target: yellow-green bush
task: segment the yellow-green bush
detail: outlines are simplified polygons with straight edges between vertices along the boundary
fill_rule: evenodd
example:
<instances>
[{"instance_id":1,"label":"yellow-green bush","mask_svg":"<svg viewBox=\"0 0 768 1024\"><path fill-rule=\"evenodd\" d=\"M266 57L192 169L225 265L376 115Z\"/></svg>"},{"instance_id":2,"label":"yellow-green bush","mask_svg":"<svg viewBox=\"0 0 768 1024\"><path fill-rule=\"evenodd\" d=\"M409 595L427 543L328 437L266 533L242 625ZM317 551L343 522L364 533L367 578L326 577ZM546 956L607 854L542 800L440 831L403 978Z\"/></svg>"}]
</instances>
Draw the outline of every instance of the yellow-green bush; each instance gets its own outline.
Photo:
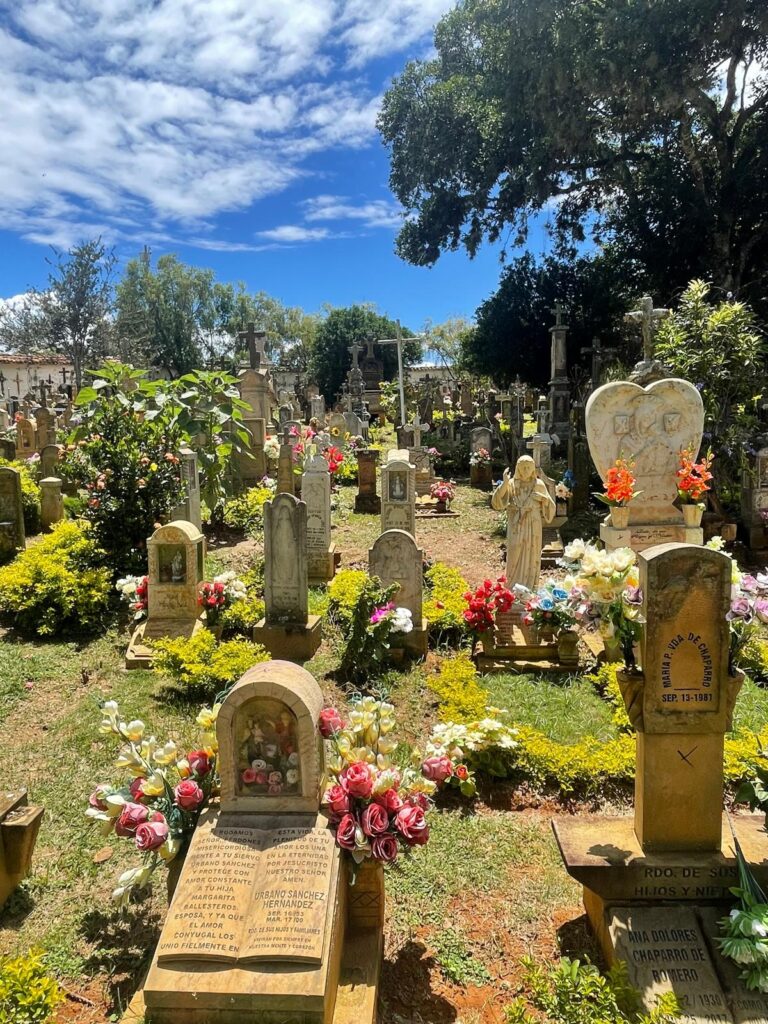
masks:
<instances>
[{"instance_id":1,"label":"yellow-green bush","mask_svg":"<svg viewBox=\"0 0 768 1024\"><path fill-rule=\"evenodd\" d=\"M487 691L479 684L475 667L468 654L464 653L452 658L447 658L442 661L438 674L429 678L428 687L439 697L440 703L438 714L441 721L465 724L483 718L489 701Z\"/></svg>"},{"instance_id":2,"label":"yellow-green bush","mask_svg":"<svg viewBox=\"0 0 768 1024\"><path fill-rule=\"evenodd\" d=\"M463 596L468 589L468 584L457 569L438 562L425 573L427 591L423 608L423 614L428 621L430 634L452 631L463 632L465 626L463 612L466 606Z\"/></svg>"},{"instance_id":3,"label":"yellow-green bush","mask_svg":"<svg viewBox=\"0 0 768 1024\"><path fill-rule=\"evenodd\" d=\"M253 629L264 616L265 612L265 601L259 597L249 596L235 601L220 614L219 621L222 627L222 633L224 637L244 636L249 639L253 634Z\"/></svg>"},{"instance_id":4,"label":"yellow-green bush","mask_svg":"<svg viewBox=\"0 0 768 1024\"><path fill-rule=\"evenodd\" d=\"M27 460L7 460L0 458L0 466L16 469L20 474L22 497L22 502L25 530L28 535L33 535L39 532L41 523L40 514L41 491L36 481L31 468Z\"/></svg>"},{"instance_id":5,"label":"yellow-green bush","mask_svg":"<svg viewBox=\"0 0 768 1024\"><path fill-rule=\"evenodd\" d=\"M330 617L343 625L351 622L353 612L369 578L365 570L342 569L328 585L329 611Z\"/></svg>"},{"instance_id":6,"label":"yellow-green bush","mask_svg":"<svg viewBox=\"0 0 768 1024\"><path fill-rule=\"evenodd\" d=\"M257 663L269 660L269 654L259 645L240 638L219 643L209 630L200 630L191 638L165 638L152 642L154 668L156 672L171 676L175 682L189 689L204 690L212 696L234 684L250 668Z\"/></svg>"},{"instance_id":7,"label":"yellow-green bush","mask_svg":"<svg viewBox=\"0 0 768 1024\"><path fill-rule=\"evenodd\" d=\"M760 636L753 636L746 644L739 654L737 667L744 671L752 680L758 683L768 681L768 642Z\"/></svg>"},{"instance_id":8,"label":"yellow-green bush","mask_svg":"<svg viewBox=\"0 0 768 1024\"><path fill-rule=\"evenodd\" d=\"M264 504L275 496L269 487L258 486L247 490L242 495L229 499L226 504L223 518L226 525L233 529L238 529L250 533L258 531L262 525Z\"/></svg>"},{"instance_id":9,"label":"yellow-green bush","mask_svg":"<svg viewBox=\"0 0 768 1024\"><path fill-rule=\"evenodd\" d=\"M603 663L592 673L585 677L594 687L598 693L612 707L612 720L617 729L623 732L633 730L628 717L617 679L617 673L624 666L620 663Z\"/></svg>"},{"instance_id":10,"label":"yellow-green bush","mask_svg":"<svg viewBox=\"0 0 768 1024\"><path fill-rule=\"evenodd\" d=\"M65 998L57 982L46 973L41 952L34 950L23 956L12 957L0 957L0 1024L45 1024L52 1019L55 1009Z\"/></svg>"},{"instance_id":11,"label":"yellow-green bush","mask_svg":"<svg viewBox=\"0 0 768 1024\"><path fill-rule=\"evenodd\" d=\"M14 561L0 569L0 614L9 617L16 628L42 636L69 631L90 631L99 626L108 607L111 591L111 580L109 570L95 566L105 554L96 547L89 525L63 520L43 539L17 556Z\"/></svg>"}]
</instances>

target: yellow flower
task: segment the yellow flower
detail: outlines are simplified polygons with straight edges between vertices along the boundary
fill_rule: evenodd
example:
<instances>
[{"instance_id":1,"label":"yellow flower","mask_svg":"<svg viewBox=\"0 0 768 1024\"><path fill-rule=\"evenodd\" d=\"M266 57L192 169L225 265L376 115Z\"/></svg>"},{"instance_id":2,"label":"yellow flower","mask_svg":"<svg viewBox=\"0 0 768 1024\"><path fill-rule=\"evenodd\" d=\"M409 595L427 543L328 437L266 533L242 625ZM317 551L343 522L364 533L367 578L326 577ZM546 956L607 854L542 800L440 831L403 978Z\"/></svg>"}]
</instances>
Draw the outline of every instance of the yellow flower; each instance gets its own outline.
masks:
<instances>
[{"instance_id":1,"label":"yellow flower","mask_svg":"<svg viewBox=\"0 0 768 1024\"><path fill-rule=\"evenodd\" d=\"M165 790L165 779L162 772L156 771L148 778L141 783L141 792L146 796L161 796Z\"/></svg>"},{"instance_id":2,"label":"yellow flower","mask_svg":"<svg viewBox=\"0 0 768 1024\"><path fill-rule=\"evenodd\" d=\"M132 743L137 743L141 741L143 737L145 729L144 723L140 720L132 720L131 722L122 725L122 731Z\"/></svg>"},{"instance_id":3,"label":"yellow flower","mask_svg":"<svg viewBox=\"0 0 768 1024\"><path fill-rule=\"evenodd\" d=\"M338 427L335 427L331 429L331 434L334 436L339 436L340 432Z\"/></svg>"},{"instance_id":4,"label":"yellow flower","mask_svg":"<svg viewBox=\"0 0 768 1024\"><path fill-rule=\"evenodd\" d=\"M201 741L203 746L210 754L214 754L218 752L218 744L215 732L205 732L202 734Z\"/></svg>"},{"instance_id":5,"label":"yellow flower","mask_svg":"<svg viewBox=\"0 0 768 1024\"><path fill-rule=\"evenodd\" d=\"M154 753L154 759L157 764L164 765L171 765L176 759L178 751L176 744L172 741L168 741L164 746Z\"/></svg>"},{"instance_id":6,"label":"yellow flower","mask_svg":"<svg viewBox=\"0 0 768 1024\"><path fill-rule=\"evenodd\" d=\"M152 462L149 467L152 472L157 472L158 468L158 466L156 463Z\"/></svg>"},{"instance_id":7,"label":"yellow flower","mask_svg":"<svg viewBox=\"0 0 768 1024\"><path fill-rule=\"evenodd\" d=\"M160 856L164 861L169 862L175 858L181 847L181 843L180 839L169 836L164 845L159 848L158 852Z\"/></svg>"},{"instance_id":8,"label":"yellow flower","mask_svg":"<svg viewBox=\"0 0 768 1024\"><path fill-rule=\"evenodd\" d=\"M124 746L119 752L115 762L116 767L120 769L126 769L131 772L134 776L141 776L145 773L144 764L136 749L131 746Z\"/></svg>"},{"instance_id":9,"label":"yellow flower","mask_svg":"<svg viewBox=\"0 0 768 1024\"><path fill-rule=\"evenodd\" d=\"M196 719L196 724L202 729L208 731L213 730L215 723L217 719L221 704L214 704L213 708L202 708Z\"/></svg>"},{"instance_id":10,"label":"yellow flower","mask_svg":"<svg viewBox=\"0 0 768 1024\"><path fill-rule=\"evenodd\" d=\"M176 768L179 775L182 779L188 778L191 774L191 768L187 759L177 761Z\"/></svg>"}]
</instances>

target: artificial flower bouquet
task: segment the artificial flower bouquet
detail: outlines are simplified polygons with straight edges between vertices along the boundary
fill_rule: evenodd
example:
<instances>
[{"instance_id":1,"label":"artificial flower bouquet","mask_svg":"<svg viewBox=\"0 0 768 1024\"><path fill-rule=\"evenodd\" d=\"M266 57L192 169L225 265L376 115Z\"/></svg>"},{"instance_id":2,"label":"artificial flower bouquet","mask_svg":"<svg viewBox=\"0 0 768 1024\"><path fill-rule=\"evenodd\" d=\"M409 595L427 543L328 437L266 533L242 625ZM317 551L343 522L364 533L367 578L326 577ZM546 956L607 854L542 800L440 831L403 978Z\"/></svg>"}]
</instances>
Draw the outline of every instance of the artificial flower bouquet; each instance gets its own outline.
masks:
<instances>
[{"instance_id":1,"label":"artificial flower bouquet","mask_svg":"<svg viewBox=\"0 0 768 1024\"><path fill-rule=\"evenodd\" d=\"M134 620L138 621L146 614L148 606L148 576L128 576L118 579L116 589L120 594L122 600L128 603L130 609L134 611Z\"/></svg>"},{"instance_id":2,"label":"artificial flower bouquet","mask_svg":"<svg viewBox=\"0 0 768 1024\"><path fill-rule=\"evenodd\" d=\"M755 575L742 573L732 559L731 584L731 602L726 617L730 625L729 665L731 673L735 672L741 654L751 639L761 632L761 626L768 624L768 569Z\"/></svg>"},{"instance_id":3,"label":"artificial flower bouquet","mask_svg":"<svg viewBox=\"0 0 768 1024\"><path fill-rule=\"evenodd\" d=\"M608 471L604 482L605 488L603 493L594 492L594 496L609 507L625 507L643 492L635 490L636 479L634 475L635 461L631 458L619 457Z\"/></svg>"},{"instance_id":4,"label":"artificial flower bouquet","mask_svg":"<svg viewBox=\"0 0 768 1024\"><path fill-rule=\"evenodd\" d=\"M126 870L120 877L112 898L121 906L126 906L133 890L146 887L159 863L173 861L192 836L202 809L220 786L216 766L217 744L215 734L215 723L220 705L201 711L196 720L202 731L200 747L185 754L170 740L161 745L153 736L147 736L145 724L141 720L123 721L116 701L106 701L101 707L103 717L99 731L105 735L116 735L122 742L114 766L124 773L123 780L116 785L101 783L92 791L86 816L100 827L103 835L114 834L131 842L142 856L143 866Z\"/></svg>"},{"instance_id":5,"label":"artificial flower bouquet","mask_svg":"<svg viewBox=\"0 0 768 1024\"><path fill-rule=\"evenodd\" d=\"M731 959L740 968L739 976L749 990L768 993L768 899L754 877L738 843L736 843L737 862L739 875L739 885L730 891L739 898L738 906L731 910L730 915L719 922L722 937L716 940L723 955Z\"/></svg>"},{"instance_id":6,"label":"artificial flower bouquet","mask_svg":"<svg viewBox=\"0 0 768 1024\"><path fill-rule=\"evenodd\" d=\"M266 459L271 462L275 463L279 460L280 446L280 442L277 436L270 436L265 439L264 446L264 454Z\"/></svg>"},{"instance_id":7,"label":"artificial flower bouquet","mask_svg":"<svg viewBox=\"0 0 768 1024\"><path fill-rule=\"evenodd\" d=\"M522 620L524 625L533 625L540 629L551 630L556 633L570 628L576 623L576 616L573 606L573 600L569 591L553 584L547 584L527 598L525 606L525 614Z\"/></svg>"},{"instance_id":8,"label":"artificial flower bouquet","mask_svg":"<svg viewBox=\"0 0 768 1024\"><path fill-rule=\"evenodd\" d=\"M710 482L713 477L710 471L714 457L711 449L697 464L694 460L694 450L690 447L679 452L679 465L676 475L678 496L682 504L696 504L703 509L705 505L702 501L703 496L710 490Z\"/></svg>"},{"instance_id":9,"label":"artificial flower bouquet","mask_svg":"<svg viewBox=\"0 0 768 1024\"><path fill-rule=\"evenodd\" d=\"M502 718L509 713L502 709L488 706L486 717L478 721L460 724L451 722L438 724L434 726L426 747L427 758L439 758L451 766L451 774L447 776L444 784L458 786L462 795L470 797L476 792L474 769L499 777L507 777L509 773L508 752L518 747L517 729L508 725Z\"/></svg>"},{"instance_id":10,"label":"artificial flower bouquet","mask_svg":"<svg viewBox=\"0 0 768 1024\"><path fill-rule=\"evenodd\" d=\"M514 593L508 588L505 576L501 576L495 581L486 578L474 591L468 591L464 593L463 598L467 603L467 607L463 612L463 617L470 631L474 633L484 633L494 628L497 613L505 613L510 611L516 599Z\"/></svg>"},{"instance_id":11,"label":"artificial flower bouquet","mask_svg":"<svg viewBox=\"0 0 768 1024\"><path fill-rule=\"evenodd\" d=\"M439 481L432 484L430 488L430 497L447 505L455 498L455 488L452 481Z\"/></svg>"},{"instance_id":12,"label":"artificial flower bouquet","mask_svg":"<svg viewBox=\"0 0 768 1024\"><path fill-rule=\"evenodd\" d=\"M392 756L398 745L394 732L396 724L393 705L367 697L355 702L346 722L335 708L326 708L321 712L319 728L330 749L327 764L330 780L323 799L338 845L349 853L357 865L368 859L385 863L394 862L401 853L428 842L429 828L425 815L431 806L438 783L422 770L412 767L401 769L393 765Z\"/></svg>"},{"instance_id":13,"label":"artificial flower bouquet","mask_svg":"<svg viewBox=\"0 0 768 1024\"><path fill-rule=\"evenodd\" d=\"M470 466L478 466L489 465L491 462L491 453L485 448L480 448L470 454Z\"/></svg>"},{"instance_id":14,"label":"artificial flower bouquet","mask_svg":"<svg viewBox=\"0 0 768 1024\"><path fill-rule=\"evenodd\" d=\"M206 613L206 620L209 626L215 625L221 613L236 601L248 598L247 589L243 581L239 579L234 571L229 571L215 577L212 582L204 582L201 586L198 598L198 603Z\"/></svg>"},{"instance_id":15,"label":"artificial flower bouquet","mask_svg":"<svg viewBox=\"0 0 768 1024\"><path fill-rule=\"evenodd\" d=\"M563 501L570 499L573 495L573 488L576 482L571 469L566 469L561 480L555 486L555 496L558 500Z\"/></svg>"}]
</instances>

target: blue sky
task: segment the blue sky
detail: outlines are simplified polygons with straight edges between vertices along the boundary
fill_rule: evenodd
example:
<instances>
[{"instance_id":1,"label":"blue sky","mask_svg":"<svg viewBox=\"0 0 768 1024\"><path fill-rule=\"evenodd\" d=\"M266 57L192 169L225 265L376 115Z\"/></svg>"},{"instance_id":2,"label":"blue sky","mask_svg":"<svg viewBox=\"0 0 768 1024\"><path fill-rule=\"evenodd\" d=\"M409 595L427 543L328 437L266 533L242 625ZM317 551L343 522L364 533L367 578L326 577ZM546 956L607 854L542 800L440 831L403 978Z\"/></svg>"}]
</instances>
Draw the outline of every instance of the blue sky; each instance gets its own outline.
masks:
<instances>
[{"instance_id":1,"label":"blue sky","mask_svg":"<svg viewBox=\"0 0 768 1024\"><path fill-rule=\"evenodd\" d=\"M172 250L189 263L213 268L220 280L238 280L312 312L326 302L336 305L370 301L413 328L454 315L469 315L496 286L499 273L498 250L488 245L473 262L462 253L445 255L432 270L409 267L394 255L393 242L401 214L387 185L388 159L374 126L383 90L408 59L428 54L435 22L454 0L134 0L0 0L0 136L4 141L0 177L0 298L45 284L47 245L65 246L101 234L125 260L148 244L156 256ZM547 245L538 227L528 243L537 254Z\"/></svg>"}]
</instances>

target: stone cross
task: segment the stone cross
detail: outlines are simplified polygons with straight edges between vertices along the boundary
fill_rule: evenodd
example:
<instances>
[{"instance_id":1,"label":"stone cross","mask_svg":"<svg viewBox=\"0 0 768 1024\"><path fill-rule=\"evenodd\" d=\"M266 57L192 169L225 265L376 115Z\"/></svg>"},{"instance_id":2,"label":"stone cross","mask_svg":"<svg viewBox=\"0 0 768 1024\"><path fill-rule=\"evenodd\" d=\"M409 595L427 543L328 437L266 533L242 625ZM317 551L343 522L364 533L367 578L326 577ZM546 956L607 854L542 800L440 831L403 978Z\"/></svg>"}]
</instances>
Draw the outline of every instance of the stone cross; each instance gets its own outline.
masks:
<instances>
[{"instance_id":1,"label":"stone cross","mask_svg":"<svg viewBox=\"0 0 768 1024\"><path fill-rule=\"evenodd\" d=\"M6 379L1 370L0 372L0 394L5 394L4 386Z\"/></svg>"},{"instance_id":2,"label":"stone cross","mask_svg":"<svg viewBox=\"0 0 768 1024\"><path fill-rule=\"evenodd\" d=\"M591 347L581 347L581 355L591 356L591 367L590 374L593 388L597 386L604 360L615 354L617 350L613 348L602 349L601 339L597 336L593 338Z\"/></svg>"},{"instance_id":3,"label":"stone cross","mask_svg":"<svg viewBox=\"0 0 768 1024\"><path fill-rule=\"evenodd\" d=\"M348 348L348 350L352 356L353 361L352 366L353 369L359 369L358 357L359 359L359 354L362 350L362 346L357 342L356 342Z\"/></svg>"},{"instance_id":4,"label":"stone cross","mask_svg":"<svg viewBox=\"0 0 768 1024\"><path fill-rule=\"evenodd\" d=\"M17 392L20 397L21 391L20 384L21 386L21 380L18 371L14 379L16 384Z\"/></svg>"},{"instance_id":5,"label":"stone cross","mask_svg":"<svg viewBox=\"0 0 768 1024\"><path fill-rule=\"evenodd\" d=\"M654 333L659 321L669 314L670 310L665 308L654 308L652 296L645 295L640 299L639 308L624 315L625 322L640 324L643 340L643 359L649 362L654 359Z\"/></svg>"},{"instance_id":6,"label":"stone cross","mask_svg":"<svg viewBox=\"0 0 768 1024\"><path fill-rule=\"evenodd\" d=\"M370 338L365 341L366 347L366 359L371 360L375 359L374 347L376 343L374 338Z\"/></svg>"},{"instance_id":7,"label":"stone cross","mask_svg":"<svg viewBox=\"0 0 768 1024\"><path fill-rule=\"evenodd\" d=\"M249 364L252 369L258 369L261 364L261 360L265 353L264 349L265 345L266 333L263 331L256 331L254 322L249 322L247 326L247 330L238 332L238 338L240 342L247 344L249 355Z\"/></svg>"},{"instance_id":8,"label":"stone cross","mask_svg":"<svg viewBox=\"0 0 768 1024\"><path fill-rule=\"evenodd\" d=\"M408 430L412 431L413 435L413 447L417 448L421 447L421 435L426 429L426 425L421 422L418 411L417 411L411 424L406 425Z\"/></svg>"},{"instance_id":9,"label":"stone cross","mask_svg":"<svg viewBox=\"0 0 768 1024\"><path fill-rule=\"evenodd\" d=\"M549 311L555 316L556 320L555 326L559 327L563 326L562 319L565 309L560 300L557 300L554 305Z\"/></svg>"}]
</instances>

